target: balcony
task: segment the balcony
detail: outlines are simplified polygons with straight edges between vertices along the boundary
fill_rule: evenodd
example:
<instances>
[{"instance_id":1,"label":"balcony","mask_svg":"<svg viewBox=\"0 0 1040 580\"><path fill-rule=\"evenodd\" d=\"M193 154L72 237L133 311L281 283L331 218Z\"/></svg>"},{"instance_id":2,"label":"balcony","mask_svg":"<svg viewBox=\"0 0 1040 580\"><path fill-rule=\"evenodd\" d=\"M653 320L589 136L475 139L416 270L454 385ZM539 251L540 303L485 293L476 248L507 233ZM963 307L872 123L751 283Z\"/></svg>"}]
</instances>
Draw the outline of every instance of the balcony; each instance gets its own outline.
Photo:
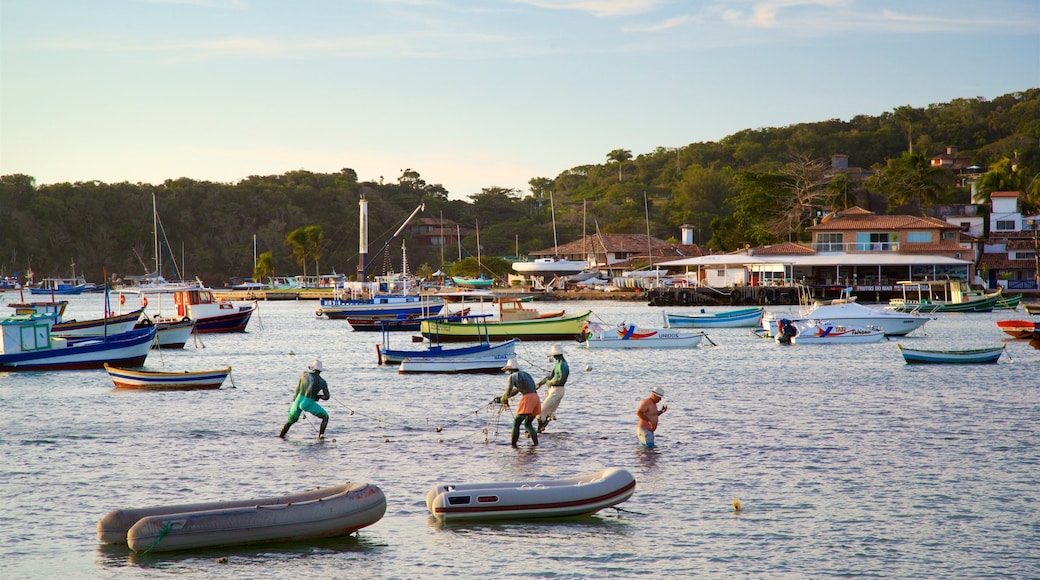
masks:
<instances>
[{"instance_id":1,"label":"balcony","mask_svg":"<svg viewBox=\"0 0 1040 580\"><path fill-rule=\"evenodd\" d=\"M898 252L901 245L897 242L875 242L871 243L863 242L846 242L844 243L816 243L812 245L813 250L819 253L881 253Z\"/></svg>"}]
</instances>

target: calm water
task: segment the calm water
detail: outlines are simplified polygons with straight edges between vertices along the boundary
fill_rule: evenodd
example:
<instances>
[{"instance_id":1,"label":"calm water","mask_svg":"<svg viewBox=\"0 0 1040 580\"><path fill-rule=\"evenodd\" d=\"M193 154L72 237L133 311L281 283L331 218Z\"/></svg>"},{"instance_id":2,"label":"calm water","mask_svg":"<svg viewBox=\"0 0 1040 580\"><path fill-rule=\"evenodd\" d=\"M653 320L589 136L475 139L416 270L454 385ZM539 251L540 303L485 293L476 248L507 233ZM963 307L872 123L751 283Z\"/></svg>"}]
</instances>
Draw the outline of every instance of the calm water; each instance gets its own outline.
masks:
<instances>
[{"instance_id":1,"label":"calm water","mask_svg":"<svg viewBox=\"0 0 1040 580\"><path fill-rule=\"evenodd\" d=\"M149 355L148 367L184 370L233 365L233 389L177 393L117 392L103 371L0 374L0 395L6 418L1 434L0 578L350 578L509 577L521 574L558 578L707 577L1040 577L1040 451L1040 353L1023 341L1008 341L1009 358L989 367L906 366L892 341L873 345L781 347L741 329L708 331L713 342L688 351L592 351L565 343L573 375L557 417L537 448L508 446L509 423L486 405L506 384L501 375L403 376L375 364L378 334L350 332L346 323L315 318L313 302L264 302L245 335L205 335L200 345ZM385 518L355 536L306 546L284 545L148 557L133 556L126 547L100 547L96 541L95 522L110 509L196 501L267 496L334 484L346 480L377 483L389 503ZM629 501L590 518L540 523L438 525L425 510L425 494L435 483L565 477L608 467L623 466L637 476L637 491ZM299 374L314 356L322 357L333 397L328 443L315 444L316 420L298 422L285 441L277 439ZM943 315L903 342L934 348L996 344L1005 340L993 321L1027 315L1005 312ZM597 320L660 325L662 310L637 303L539 303L539 309L592 310ZM636 446L634 409L654 384L664 386L669 412L662 417L656 452ZM537 378L549 368L546 343L528 343L520 348L522 366ZM70 317L95 317L101 313L100 296L73 297ZM410 334L398 332L394 345L407 346ZM739 498L745 509L734 513L732 499Z\"/></svg>"}]
</instances>

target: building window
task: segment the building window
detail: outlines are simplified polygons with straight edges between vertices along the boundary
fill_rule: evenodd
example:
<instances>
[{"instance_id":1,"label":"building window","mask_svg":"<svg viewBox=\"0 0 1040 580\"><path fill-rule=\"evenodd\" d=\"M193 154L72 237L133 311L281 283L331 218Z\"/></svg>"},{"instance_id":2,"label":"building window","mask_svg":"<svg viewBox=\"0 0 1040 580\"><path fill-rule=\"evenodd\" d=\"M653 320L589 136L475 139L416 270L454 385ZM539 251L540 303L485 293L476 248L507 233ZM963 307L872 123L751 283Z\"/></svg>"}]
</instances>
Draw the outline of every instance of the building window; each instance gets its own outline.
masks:
<instances>
[{"instance_id":1,"label":"building window","mask_svg":"<svg viewBox=\"0 0 1040 580\"><path fill-rule=\"evenodd\" d=\"M817 242L816 246L817 251L828 252L838 252L844 250L843 237L843 233L821 233L817 235Z\"/></svg>"},{"instance_id":2,"label":"building window","mask_svg":"<svg viewBox=\"0 0 1040 580\"><path fill-rule=\"evenodd\" d=\"M999 219L995 221L995 230L1000 231L1011 231L1015 230L1015 226L1016 224L1014 220L999 220Z\"/></svg>"},{"instance_id":3,"label":"building window","mask_svg":"<svg viewBox=\"0 0 1040 580\"><path fill-rule=\"evenodd\" d=\"M891 251L893 248L893 235L888 233L880 233L860 232L856 234L856 249L859 251Z\"/></svg>"},{"instance_id":4,"label":"building window","mask_svg":"<svg viewBox=\"0 0 1040 580\"><path fill-rule=\"evenodd\" d=\"M930 243L932 240L932 232L925 232L913 231L907 233L907 243Z\"/></svg>"},{"instance_id":5,"label":"building window","mask_svg":"<svg viewBox=\"0 0 1040 580\"><path fill-rule=\"evenodd\" d=\"M953 240L958 238L958 232L948 231L943 231L941 237L944 240Z\"/></svg>"}]
</instances>

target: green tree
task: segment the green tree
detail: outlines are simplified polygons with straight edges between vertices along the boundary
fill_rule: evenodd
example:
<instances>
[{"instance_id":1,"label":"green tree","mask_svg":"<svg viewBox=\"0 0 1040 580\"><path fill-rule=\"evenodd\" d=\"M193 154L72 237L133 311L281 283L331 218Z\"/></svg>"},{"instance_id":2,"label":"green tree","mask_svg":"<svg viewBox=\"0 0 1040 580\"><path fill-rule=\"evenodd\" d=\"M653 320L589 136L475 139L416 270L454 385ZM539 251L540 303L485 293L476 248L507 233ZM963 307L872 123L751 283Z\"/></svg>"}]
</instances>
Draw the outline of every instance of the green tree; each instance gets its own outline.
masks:
<instances>
[{"instance_id":1,"label":"green tree","mask_svg":"<svg viewBox=\"0 0 1040 580\"><path fill-rule=\"evenodd\" d=\"M256 266L253 272L253 281L261 282L273 276L275 272L273 256L273 252L267 251L260 254L258 257Z\"/></svg>"},{"instance_id":2,"label":"green tree","mask_svg":"<svg viewBox=\"0 0 1040 580\"><path fill-rule=\"evenodd\" d=\"M630 150L622 149L615 149L608 153L606 157L610 161L618 163L618 182L622 181L622 171L624 163L632 159L632 154Z\"/></svg>"},{"instance_id":3,"label":"green tree","mask_svg":"<svg viewBox=\"0 0 1040 580\"><path fill-rule=\"evenodd\" d=\"M307 269L306 265L309 260L314 260L316 276L320 274L319 261L322 256L325 239L321 226L313 225L295 229L286 236L285 244L292 248L292 255L303 268L303 275L307 276Z\"/></svg>"}]
</instances>

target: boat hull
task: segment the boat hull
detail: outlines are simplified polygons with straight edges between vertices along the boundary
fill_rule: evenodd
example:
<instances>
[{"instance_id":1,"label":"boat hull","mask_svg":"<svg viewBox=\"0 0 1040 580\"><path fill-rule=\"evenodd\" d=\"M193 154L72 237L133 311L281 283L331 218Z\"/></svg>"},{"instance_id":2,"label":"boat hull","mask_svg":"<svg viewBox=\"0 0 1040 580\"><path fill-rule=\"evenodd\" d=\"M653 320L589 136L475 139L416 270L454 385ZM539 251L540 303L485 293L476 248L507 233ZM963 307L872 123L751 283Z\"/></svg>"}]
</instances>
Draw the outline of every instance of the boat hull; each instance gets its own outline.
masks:
<instances>
[{"instance_id":1,"label":"boat hull","mask_svg":"<svg viewBox=\"0 0 1040 580\"><path fill-rule=\"evenodd\" d=\"M52 347L26 352L0 355L0 371L34 371L100 369L107 363L117 366L139 366L143 365L155 336L155 328L130 331L126 333L104 337L69 339L51 339Z\"/></svg>"},{"instance_id":2,"label":"boat hull","mask_svg":"<svg viewBox=\"0 0 1040 580\"><path fill-rule=\"evenodd\" d=\"M156 339L151 348L168 349L180 349L184 347L187 341L195 330L195 322L189 318L181 319L158 319L153 321L157 330Z\"/></svg>"},{"instance_id":3,"label":"boat hull","mask_svg":"<svg viewBox=\"0 0 1040 580\"><path fill-rule=\"evenodd\" d=\"M196 390L219 389L231 371L231 367L220 369L204 371L164 372L117 368L105 363L104 367L116 388L146 390Z\"/></svg>"},{"instance_id":4,"label":"boat hull","mask_svg":"<svg viewBox=\"0 0 1040 580\"><path fill-rule=\"evenodd\" d=\"M93 319L80 321L72 320L55 323L52 328L52 335L66 338L79 337L92 337L124 333L134 329L144 309L140 309L135 311L99 319Z\"/></svg>"},{"instance_id":5,"label":"boat hull","mask_svg":"<svg viewBox=\"0 0 1040 580\"><path fill-rule=\"evenodd\" d=\"M759 307L722 312L687 315L665 313L665 326L669 328L751 328L759 326L765 308Z\"/></svg>"},{"instance_id":6,"label":"boat hull","mask_svg":"<svg viewBox=\"0 0 1040 580\"><path fill-rule=\"evenodd\" d=\"M141 514L125 532L125 541L133 552L154 553L256 543L296 541L343 536L379 521L386 512L385 494L376 486L369 484L347 484L311 492L266 500L248 500L244 502L222 502L112 512L98 523L98 533L103 542L117 541L122 522Z\"/></svg>"},{"instance_id":7,"label":"boat hull","mask_svg":"<svg viewBox=\"0 0 1040 580\"><path fill-rule=\"evenodd\" d=\"M248 305L233 306L224 314L202 315L197 307L189 309L189 317L195 318L195 331L199 333L225 333L244 332L256 307L255 303Z\"/></svg>"},{"instance_id":8,"label":"boat hull","mask_svg":"<svg viewBox=\"0 0 1040 580\"><path fill-rule=\"evenodd\" d=\"M501 341L517 338L523 341L537 341L584 340L583 328L592 311L586 311L576 315L557 318L538 319L517 321L483 321L457 322L442 320L422 320L420 328L422 335L433 342L477 342L486 339L492 341Z\"/></svg>"},{"instance_id":9,"label":"boat hull","mask_svg":"<svg viewBox=\"0 0 1040 580\"><path fill-rule=\"evenodd\" d=\"M849 326L834 325L827 323L808 325L798 328L798 334L790 339L793 344L864 344L877 343L885 339L885 333L878 329Z\"/></svg>"},{"instance_id":10,"label":"boat hull","mask_svg":"<svg viewBox=\"0 0 1040 580\"><path fill-rule=\"evenodd\" d=\"M1022 339L1032 338L1037 331L1040 331L1040 322L1036 322L1028 320L1003 320L996 322L997 326L1005 333L1015 338Z\"/></svg>"},{"instance_id":11,"label":"boat hull","mask_svg":"<svg viewBox=\"0 0 1040 580\"><path fill-rule=\"evenodd\" d=\"M398 372L402 374L415 373L481 373L500 372L508 361L516 357L516 346L520 340L513 339L502 343L492 344L486 343L472 347L446 348L436 345L424 351L414 352L406 356L400 356L403 351L397 351L386 359L400 357Z\"/></svg>"},{"instance_id":12,"label":"boat hull","mask_svg":"<svg viewBox=\"0 0 1040 580\"><path fill-rule=\"evenodd\" d=\"M569 479L517 482L438 485L428 492L426 500L429 511L440 521L475 520L495 520L566 517L591 514L599 510L625 501L634 493L636 481L629 471L618 468L609 468L602 471Z\"/></svg>"},{"instance_id":13,"label":"boat hull","mask_svg":"<svg viewBox=\"0 0 1040 580\"><path fill-rule=\"evenodd\" d=\"M434 316L440 313L444 304L443 300L414 295L388 295L378 296L371 299L322 299L315 313L319 317L323 315L331 319L361 319Z\"/></svg>"},{"instance_id":14,"label":"boat hull","mask_svg":"<svg viewBox=\"0 0 1040 580\"><path fill-rule=\"evenodd\" d=\"M1005 348L1004 346L987 348L962 350L933 350L911 349L898 344L897 345L904 359L907 364L996 364Z\"/></svg>"}]
</instances>

